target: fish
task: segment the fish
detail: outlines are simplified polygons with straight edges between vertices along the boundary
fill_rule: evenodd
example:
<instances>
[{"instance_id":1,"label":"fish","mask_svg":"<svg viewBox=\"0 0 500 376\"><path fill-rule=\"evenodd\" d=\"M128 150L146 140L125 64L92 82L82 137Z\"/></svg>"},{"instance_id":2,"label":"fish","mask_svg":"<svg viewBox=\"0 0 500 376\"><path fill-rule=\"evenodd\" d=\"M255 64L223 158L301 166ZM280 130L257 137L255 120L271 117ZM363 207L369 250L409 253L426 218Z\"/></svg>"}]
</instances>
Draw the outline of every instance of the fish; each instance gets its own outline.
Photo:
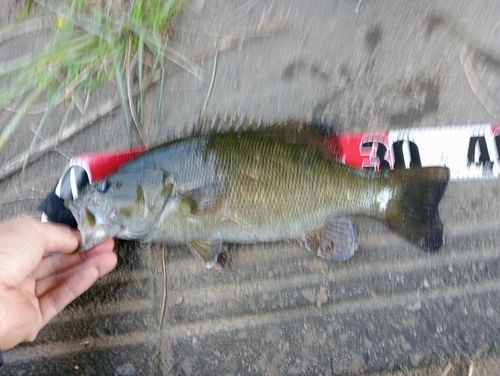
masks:
<instances>
[{"instance_id":1,"label":"fish","mask_svg":"<svg viewBox=\"0 0 500 376\"><path fill-rule=\"evenodd\" d=\"M215 266L226 244L248 244L264 242L294 241L317 256L330 261L343 261L353 256L359 245L355 216L369 216L385 222L394 230L412 243L428 251L437 251L444 243L444 228L438 208L449 180L449 169L444 166L376 171L354 169L337 161L327 141L331 134L326 128L298 126L292 122L293 131L287 126L258 130L252 129L198 134L174 140L154 148L130 160L109 176L84 188L76 199L64 201L76 220L81 236L81 250L87 250L109 237L171 245L185 245L210 268Z\"/></svg>"}]
</instances>

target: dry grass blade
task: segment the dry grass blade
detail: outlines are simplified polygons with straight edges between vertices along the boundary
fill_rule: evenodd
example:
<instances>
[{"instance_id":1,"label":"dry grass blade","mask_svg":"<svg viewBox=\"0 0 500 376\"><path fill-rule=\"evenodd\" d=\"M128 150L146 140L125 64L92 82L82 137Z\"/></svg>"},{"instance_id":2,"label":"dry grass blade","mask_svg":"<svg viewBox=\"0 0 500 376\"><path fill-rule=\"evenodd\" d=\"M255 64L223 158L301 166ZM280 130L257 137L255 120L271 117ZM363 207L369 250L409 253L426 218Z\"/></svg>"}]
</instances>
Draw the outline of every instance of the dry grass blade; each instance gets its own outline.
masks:
<instances>
[{"instance_id":1,"label":"dry grass blade","mask_svg":"<svg viewBox=\"0 0 500 376\"><path fill-rule=\"evenodd\" d=\"M57 99L54 106L57 106L68 100L73 94L75 90L89 75L89 68L84 68L75 80L66 86ZM45 102L43 103L38 103L31 106L27 113L27 114L32 115L40 114L48 110L50 100ZM14 112L18 112L20 107L22 103L12 102L7 104L4 108L7 111ZM84 108L82 107L80 112L85 113Z\"/></svg>"},{"instance_id":2,"label":"dry grass blade","mask_svg":"<svg viewBox=\"0 0 500 376\"><path fill-rule=\"evenodd\" d=\"M48 17L38 17L28 21L23 22L19 24L10 26L0 32L0 42L15 38L27 34L49 28L53 26Z\"/></svg>"},{"instance_id":3,"label":"dry grass blade","mask_svg":"<svg viewBox=\"0 0 500 376\"><path fill-rule=\"evenodd\" d=\"M12 118L3 131L0 136L0 149L2 148L10 137L21 121L29 107L36 101L41 94L43 90L39 87L33 92L23 104L19 110Z\"/></svg>"},{"instance_id":4,"label":"dry grass blade","mask_svg":"<svg viewBox=\"0 0 500 376\"><path fill-rule=\"evenodd\" d=\"M470 86L472 90L477 97L481 102L485 108L494 118L499 118L500 110L498 106L493 100L479 78L476 74L474 68L474 58L476 50L469 46L464 44L460 51L460 59L466 76Z\"/></svg>"},{"instance_id":5,"label":"dry grass blade","mask_svg":"<svg viewBox=\"0 0 500 376\"><path fill-rule=\"evenodd\" d=\"M218 55L217 44L215 44L214 64L212 76L206 98L201 111L200 114L200 118L204 117L207 105L211 94L213 89L213 87L215 80L217 65L217 59Z\"/></svg>"},{"instance_id":6,"label":"dry grass blade","mask_svg":"<svg viewBox=\"0 0 500 376\"><path fill-rule=\"evenodd\" d=\"M129 40L129 47L127 51L126 62L126 76L127 96L129 107L130 112L136 128L142 143L145 144L141 129L142 128L141 123L139 119L133 102L132 85L132 72L133 68L137 62L137 55L135 55L133 59L131 56L132 50L132 40L133 38L131 34Z\"/></svg>"},{"instance_id":7,"label":"dry grass blade","mask_svg":"<svg viewBox=\"0 0 500 376\"><path fill-rule=\"evenodd\" d=\"M452 368L452 367L451 363L448 363L446 367L442 373L441 372L441 376L447 376L448 374Z\"/></svg>"},{"instance_id":8,"label":"dry grass blade","mask_svg":"<svg viewBox=\"0 0 500 376\"><path fill-rule=\"evenodd\" d=\"M23 171L28 163L28 156L32 151L36 142L40 136L43 129L53 108L55 107L57 99L60 95L64 89L64 85L61 84L54 95L52 95L47 105L47 108L42 117L37 128L35 135L33 138L31 143L27 152L27 156L23 164Z\"/></svg>"},{"instance_id":9,"label":"dry grass blade","mask_svg":"<svg viewBox=\"0 0 500 376\"><path fill-rule=\"evenodd\" d=\"M48 102L49 101L44 101L46 102L33 104L30 108L26 113L26 114L31 115L41 114L47 110ZM18 112L22 105L22 103L16 102L9 102L11 103L7 103L4 107L4 110L10 112L14 112L12 113Z\"/></svg>"},{"instance_id":10,"label":"dry grass blade","mask_svg":"<svg viewBox=\"0 0 500 376\"><path fill-rule=\"evenodd\" d=\"M171 43L162 47L162 52L163 56L176 64L184 69L203 82L206 82L206 72L199 64L183 55L174 48L170 46Z\"/></svg>"},{"instance_id":11,"label":"dry grass blade","mask_svg":"<svg viewBox=\"0 0 500 376\"><path fill-rule=\"evenodd\" d=\"M131 133L130 120L129 113L127 105L127 97L124 84L123 82L122 75L119 70L115 70L115 79L118 87L119 97L123 111L123 112L125 119L125 124L127 129L129 141L130 144L131 137Z\"/></svg>"},{"instance_id":12,"label":"dry grass blade","mask_svg":"<svg viewBox=\"0 0 500 376\"><path fill-rule=\"evenodd\" d=\"M471 361L469 365L468 376L473 376L474 367L474 363Z\"/></svg>"},{"instance_id":13,"label":"dry grass blade","mask_svg":"<svg viewBox=\"0 0 500 376\"><path fill-rule=\"evenodd\" d=\"M137 65L138 73L139 86L142 87L143 73L144 61L143 63L144 49L144 38L142 32L138 37L138 50L134 57L134 63L137 59L138 67ZM136 124L143 123L143 117L144 111L144 91L140 89L139 95L138 110L141 115L141 121ZM141 140L145 141L144 140L141 134ZM143 124L140 128L143 129Z\"/></svg>"},{"instance_id":14,"label":"dry grass blade","mask_svg":"<svg viewBox=\"0 0 500 376\"><path fill-rule=\"evenodd\" d=\"M120 105L121 103L119 98L115 98L94 110L87 113L84 117L77 120L62 129L60 134L50 137L37 143L37 144L30 153L24 152L11 159L0 168L0 180L2 180L21 169L26 159L30 163L38 159L47 153L47 152L55 150L57 143L68 139L99 119L109 113Z\"/></svg>"},{"instance_id":15,"label":"dry grass blade","mask_svg":"<svg viewBox=\"0 0 500 376\"><path fill-rule=\"evenodd\" d=\"M226 16L225 18L228 19L228 24L232 24L240 19L250 11L259 1L260 0L250 0L238 7Z\"/></svg>"},{"instance_id":16,"label":"dry grass blade","mask_svg":"<svg viewBox=\"0 0 500 376\"><path fill-rule=\"evenodd\" d=\"M165 314L167 298L167 285L166 272L165 249L166 245L162 245L162 259L163 281L163 290L162 305L160 313L160 317L158 329L158 332L160 332L163 324Z\"/></svg>"}]
</instances>

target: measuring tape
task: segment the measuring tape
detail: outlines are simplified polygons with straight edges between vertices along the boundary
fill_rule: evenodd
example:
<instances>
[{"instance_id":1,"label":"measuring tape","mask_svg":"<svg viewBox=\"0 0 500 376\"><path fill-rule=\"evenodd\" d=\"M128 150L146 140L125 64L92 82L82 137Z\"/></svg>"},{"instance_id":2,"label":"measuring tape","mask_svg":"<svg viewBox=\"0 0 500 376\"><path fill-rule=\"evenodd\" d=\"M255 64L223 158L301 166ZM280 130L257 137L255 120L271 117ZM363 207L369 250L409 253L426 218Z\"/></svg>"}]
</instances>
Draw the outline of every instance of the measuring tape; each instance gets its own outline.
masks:
<instances>
[{"instance_id":1,"label":"measuring tape","mask_svg":"<svg viewBox=\"0 0 500 376\"><path fill-rule=\"evenodd\" d=\"M379 170L386 168L392 169L401 167L408 168L416 167L445 166L450 168L450 180L484 179L500 178L500 124L478 124L476 125L448 126L427 128L414 128L354 133L345 132L337 136L328 136L329 145L335 152L339 161L354 168ZM105 177L115 170L122 164L146 150L142 145L128 150L117 150L77 155L70 160L56 188L56 194L63 199L77 198L79 189L89 182L92 183Z\"/></svg>"},{"instance_id":2,"label":"measuring tape","mask_svg":"<svg viewBox=\"0 0 500 376\"><path fill-rule=\"evenodd\" d=\"M449 126L417 129L413 128L355 133L345 133L328 136L327 142L340 162L355 168L379 170L386 169L437 166L447 166L450 170L450 180L492 179L500 177L500 124L479 124L477 125ZM64 200L76 199L83 188L89 183L95 182L109 175L122 164L145 151L145 147L139 146L128 150L116 150L78 155L70 160L54 191L50 193L40 206L42 212L42 221L54 221L76 227L76 223L68 210L64 208Z\"/></svg>"},{"instance_id":3,"label":"measuring tape","mask_svg":"<svg viewBox=\"0 0 500 376\"><path fill-rule=\"evenodd\" d=\"M336 140L332 139L331 144L336 150L339 160L345 164L355 168L380 170L386 168L394 169L400 167L409 168L416 167L445 166L450 169L450 180L491 179L500 177L500 124L479 124L477 125L449 126L429 128L418 128L400 129L377 132L343 133L338 136Z\"/></svg>"}]
</instances>

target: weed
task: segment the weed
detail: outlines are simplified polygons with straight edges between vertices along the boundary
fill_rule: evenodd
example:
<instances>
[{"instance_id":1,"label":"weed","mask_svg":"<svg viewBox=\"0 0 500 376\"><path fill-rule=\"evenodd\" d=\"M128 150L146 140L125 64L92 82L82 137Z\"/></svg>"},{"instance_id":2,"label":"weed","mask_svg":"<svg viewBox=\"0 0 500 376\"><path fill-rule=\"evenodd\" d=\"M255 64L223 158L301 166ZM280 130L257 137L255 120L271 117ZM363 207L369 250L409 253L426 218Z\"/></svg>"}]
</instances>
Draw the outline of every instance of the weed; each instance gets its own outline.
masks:
<instances>
[{"instance_id":1,"label":"weed","mask_svg":"<svg viewBox=\"0 0 500 376\"><path fill-rule=\"evenodd\" d=\"M9 82L0 93L0 108L14 108L14 113L0 134L0 149L5 145L30 108L45 92L48 99L44 106L44 112L36 129L29 151L31 151L42 132L52 110L61 103L67 103L67 111L61 124L63 128L70 111L76 106L83 112L82 97L87 102L90 94L105 81L114 80L119 91L129 135L132 120L140 133L140 125L142 121L144 93L154 72L159 69L163 72L168 26L181 9L181 0L27 0L13 23L0 32L0 41L18 36L29 27L30 19L36 8L48 10L53 16L53 35L50 42L30 55L5 62L0 66L0 78ZM132 87L136 81L140 89L135 104Z\"/></svg>"}]
</instances>

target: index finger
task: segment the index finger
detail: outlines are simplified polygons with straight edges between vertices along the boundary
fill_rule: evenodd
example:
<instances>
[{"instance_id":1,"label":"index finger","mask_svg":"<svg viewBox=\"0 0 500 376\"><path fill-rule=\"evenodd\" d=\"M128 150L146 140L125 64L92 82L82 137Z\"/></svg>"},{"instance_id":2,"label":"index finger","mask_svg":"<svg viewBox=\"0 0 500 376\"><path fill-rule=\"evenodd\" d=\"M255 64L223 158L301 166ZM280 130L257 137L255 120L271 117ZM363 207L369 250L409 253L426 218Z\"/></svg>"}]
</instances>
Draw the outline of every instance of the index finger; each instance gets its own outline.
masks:
<instances>
[{"instance_id":1,"label":"index finger","mask_svg":"<svg viewBox=\"0 0 500 376\"><path fill-rule=\"evenodd\" d=\"M0 253L2 262L0 264L0 282L6 286L15 287L22 283L26 278L36 267L40 262L44 256L53 252L70 253L77 249L79 241L79 234L75 231L59 225L47 224L42 223L33 218L18 218L0 224Z\"/></svg>"},{"instance_id":2,"label":"index finger","mask_svg":"<svg viewBox=\"0 0 500 376\"><path fill-rule=\"evenodd\" d=\"M45 254L54 252L65 253L72 253L78 248L81 239L79 232L67 226L49 223L43 223L37 222L37 223L45 234Z\"/></svg>"},{"instance_id":3,"label":"index finger","mask_svg":"<svg viewBox=\"0 0 500 376\"><path fill-rule=\"evenodd\" d=\"M8 221L2 224L2 230L9 234L11 239L24 243L24 246L21 246L17 249L28 249L38 244L44 251L44 255L54 252L67 253L72 253L77 249L80 241L80 236L78 232L66 226L49 223L42 223L33 218L19 218Z\"/></svg>"}]
</instances>

